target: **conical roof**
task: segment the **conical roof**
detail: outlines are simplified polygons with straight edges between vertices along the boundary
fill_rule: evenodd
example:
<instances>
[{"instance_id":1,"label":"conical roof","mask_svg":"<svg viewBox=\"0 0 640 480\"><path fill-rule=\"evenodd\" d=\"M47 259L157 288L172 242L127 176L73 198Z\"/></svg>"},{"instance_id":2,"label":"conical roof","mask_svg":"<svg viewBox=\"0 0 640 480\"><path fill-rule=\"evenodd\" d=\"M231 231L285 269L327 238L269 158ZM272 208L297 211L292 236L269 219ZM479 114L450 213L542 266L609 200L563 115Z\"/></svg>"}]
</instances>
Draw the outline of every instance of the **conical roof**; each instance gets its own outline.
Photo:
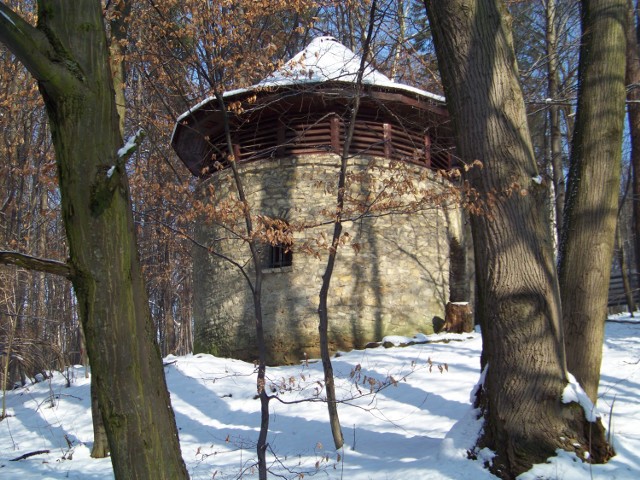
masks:
<instances>
[{"instance_id":1,"label":"conical roof","mask_svg":"<svg viewBox=\"0 0 640 480\"><path fill-rule=\"evenodd\" d=\"M224 92L223 97L229 99L249 92L271 87L290 86L301 84L316 84L326 82L334 82L355 83L361 63L361 57L343 45L332 36L322 36L312 40L307 47L293 57L280 68L256 84L249 87ZM371 66L367 64L362 80L364 84L411 94L439 103L444 103L446 98L417 88L395 82ZM210 96L188 110L177 118L178 123L204 106L212 102L217 102L216 96Z\"/></svg>"}]
</instances>

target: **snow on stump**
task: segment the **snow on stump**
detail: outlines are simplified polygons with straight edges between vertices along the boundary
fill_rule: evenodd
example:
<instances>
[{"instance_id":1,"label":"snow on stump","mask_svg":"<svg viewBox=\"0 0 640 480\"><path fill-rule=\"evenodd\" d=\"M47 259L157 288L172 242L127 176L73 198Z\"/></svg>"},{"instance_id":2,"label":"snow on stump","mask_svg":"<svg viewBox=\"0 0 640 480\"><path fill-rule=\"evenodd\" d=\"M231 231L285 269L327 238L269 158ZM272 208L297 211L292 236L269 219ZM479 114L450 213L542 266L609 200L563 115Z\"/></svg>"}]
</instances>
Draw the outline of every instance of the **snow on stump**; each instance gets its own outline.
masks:
<instances>
[{"instance_id":1,"label":"snow on stump","mask_svg":"<svg viewBox=\"0 0 640 480\"><path fill-rule=\"evenodd\" d=\"M461 333L473 331L474 326L473 317L470 304L467 302L447 302L445 309L445 322L443 326L444 331L452 333Z\"/></svg>"}]
</instances>

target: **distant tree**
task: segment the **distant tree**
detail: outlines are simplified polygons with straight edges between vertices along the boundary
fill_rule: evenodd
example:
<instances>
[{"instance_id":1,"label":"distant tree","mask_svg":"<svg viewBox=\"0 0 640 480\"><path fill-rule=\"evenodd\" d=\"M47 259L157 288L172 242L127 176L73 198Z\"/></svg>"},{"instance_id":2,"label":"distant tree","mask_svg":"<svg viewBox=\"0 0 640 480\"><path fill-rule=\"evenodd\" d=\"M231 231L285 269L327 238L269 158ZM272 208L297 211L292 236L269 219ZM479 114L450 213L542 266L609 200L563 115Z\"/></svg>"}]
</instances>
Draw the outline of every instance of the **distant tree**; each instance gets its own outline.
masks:
<instances>
[{"instance_id":1,"label":"distant tree","mask_svg":"<svg viewBox=\"0 0 640 480\"><path fill-rule=\"evenodd\" d=\"M528 121L534 150L542 176L551 180L545 184L549 187L549 213L555 223L554 237L559 240L565 200L566 178L566 160L569 155L569 146L574 115L579 43L579 2L575 0L559 2L555 0L542 0L533 2L508 2L513 19L513 33L520 78L526 105Z\"/></svg>"},{"instance_id":2,"label":"distant tree","mask_svg":"<svg viewBox=\"0 0 640 480\"><path fill-rule=\"evenodd\" d=\"M627 108L630 134L632 175L633 222L635 269L636 273L640 273L640 44L640 32L637 25L638 17L637 7L632 0L627 1L628 8L626 42L626 74L627 96L628 103Z\"/></svg>"},{"instance_id":3,"label":"distant tree","mask_svg":"<svg viewBox=\"0 0 640 480\"><path fill-rule=\"evenodd\" d=\"M548 98L552 100L549 107L548 118L550 138L549 144L550 159L555 198L555 206L554 204L556 233L560 237L563 221L563 211L565 199L565 176L562 159L563 157L560 121L560 107L556 104L559 100L559 55L557 25L557 15L556 0L548 0L545 8L546 18L545 40L547 59L547 87Z\"/></svg>"},{"instance_id":4,"label":"distant tree","mask_svg":"<svg viewBox=\"0 0 640 480\"><path fill-rule=\"evenodd\" d=\"M8 50L0 47L0 249L13 253L18 250L33 256L61 259L68 257L59 211L54 156L43 103L35 83L27 71ZM13 355L2 360L9 360L7 384L12 387L15 383L23 384L37 373L47 376L49 370L71 362L78 363L77 320L73 306L71 287L67 280L40 272L30 273L20 266L0 266L0 345L8 341L7 333L13 330L15 335L12 345ZM34 16L29 2L14 2L21 7L23 15Z\"/></svg>"},{"instance_id":5,"label":"distant tree","mask_svg":"<svg viewBox=\"0 0 640 480\"><path fill-rule=\"evenodd\" d=\"M484 418L483 432L476 446L491 448L496 454L490 469L502 478L512 478L554 454L557 448L578 452L579 457L598 462L606 461L611 455L601 424L588 422L581 408L561 402L562 393L569 380L566 369L559 294L552 240L547 213L539 207L547 190L538 184L540 179L531 142L513 45L509 12L501 0L458 0L445 2L425 0L450 113L456 135L457 153L464 162L482 162L482 169L472 169L465 179L478 196L482 212L471 217L475 253L478 300L476 314L482 328L484 380L476 400Z\"/></svg>"},{"instance_id":6,"label":"distant tree","mask_svg":"<svg viewBox=\"0 0 640 480\"><path fill-rule=\"evenodd\" d=\"M628 201L631 188L632 169L630 164L622 179L616 231L615 236L615 255L620 273L626 303L629 314L633 317L636 309L636 305L633 288L633 283L630 274L628 255L630 249L627 246L629 242L625 241L631 236L628 231L633 228L633 220L631 211L633 202Z\"/></svg>"},{"instance_id":7,"label":"distant tree","mask_svg":"<svg viewBox=\"0 0 640 480\"><path fill-rule=\"evenodd\" d=\"M69 265L83 323L89 358L98 378L97 391L110 448L116 478L187 478L187 473L181 456L176 427L153 329L136 249L136 242L125 163L129 153L121 150L123 143L115 101L101 1L70 2L66 0L40 0L38 4L38 26L33 26L0 2L0 39L25 66L37 81L46 106L56 154L64 220L70 254Z\"/></svg>"}]
</instances>

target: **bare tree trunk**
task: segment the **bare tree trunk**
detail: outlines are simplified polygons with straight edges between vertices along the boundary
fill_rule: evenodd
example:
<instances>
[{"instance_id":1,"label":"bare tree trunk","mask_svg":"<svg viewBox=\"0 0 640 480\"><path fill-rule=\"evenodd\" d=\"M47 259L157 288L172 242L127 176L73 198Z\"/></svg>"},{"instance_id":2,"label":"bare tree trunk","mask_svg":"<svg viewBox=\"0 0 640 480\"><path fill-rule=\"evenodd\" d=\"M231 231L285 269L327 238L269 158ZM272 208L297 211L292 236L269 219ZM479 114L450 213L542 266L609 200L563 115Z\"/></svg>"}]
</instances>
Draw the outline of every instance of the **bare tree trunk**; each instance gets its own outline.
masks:
<instances>
[{"instance_id":1,"label":"bare tree trunk","mask_svg":"<svg viewBox=\"0 0 640 480\"><path fill-rule=\"evenodd\" d=\"M630 133L631 147L633 213L634 250L635 256L635 270L640 274L640 47L638 38L640 34L636 24L637 18L637 13L632 0L627 0L627 9L626 56L626 74L627 96L628 103L627 108Z\"/></svg>"},{"instance_id":2,"label":"bare tree trunk","mask_svg":"<svg viewBox=\"0 0 640 480\"><path fill-rule=\"evenodd\" d=\"M354 88L355 88L354 99L350 109L350 115L348 127L341 157L338 183L334 229L326 267L322 279L322 283L320 291L318 312L319 316L319 328L320 350L324 374L325 387L330 424L335 448L339 449L343 447L344 441L337 409L337 398L335 392L334 377L329 348L328 331L329 316L328 309L328 298L330 285L342 232L342 215L344 204L347 170L350 146L352 141L357 116L359 108L362 85L362 80L373 34L374 21L376 12L376 0L371 3L368 30L364 44L362 58Z\"/></svg>"},{"instance_id":3,"label":"bare tree trunk","mask_svg":"<svg viewBox=\"0 0 640 480\"><path fill-rule=\"evenodd\" d=\"M579 67L578 105L572 145L564 224L560 245L559 271L568 367L594 403L597 398L608 297L619 197L621 162L621 147L625 103L625 65L627 4L626 0L582 0L582 38Z\"/></svg>"},{"instance_id":4,"label":"bare tree trunk","mask_svg":"<svg viewBox=\"0 0 640 480\"><path fill-rule=\"evenodd\" d=\"M254 314L259 356L258 361L257 388L257 394L260 400L261 410L261 418L260 431L256 448L258 460L259 480L267 480L268 471L266 459L266 454L268 446L267 439L270 418L269 413L269 406L270 398L266 390L266 361L267 355L262 312L262 266L256 241L253 237L254 232L250 209L245 207L244 216L250 252L255 272L253 284L249 285L251 289L254 307ZM235 159L230 164L239 198L243 205L249 206ZM232 144L228 140L228 145L230 149Z\"/></svg>"},{"instance_id":5,"label":"bare tree trunk","mask_svg":"<svg viewBox=\"0 0 640 480\"><path fill-rule=\"evenodd\" d=\"M394 41L393 53L392 56L392 62L389 74L390 78L395 80L399 66L400 55L406 41L406 26L405 24L406 8L404 0L397 0L397 4L396 11L398 19L398 28L397 37Z\"/></svg>"},{"instance_id":6,"label":"bare tree trunk","mask_svg":"<svg viewBox=\"0 0 640 480\"><path fill-rule=\"evenodd\" d=\"M327 303L330 281L335 263L336 251L338 244L336 238L339 239L342 229L341 221L336 221L334 228L334 241L331 246L327 263L320 292L320 298L318 310L319 316L319 328L320 350L323 368L330 425L334 441L334 445L336 449L342 448L344 441L337 409L337 401L335 390L334 378L328 342L328 308ZM341 167L341 178L345 177L342 173L343 169Z\"/></svg>"},{"instance_id":7,"label":"bare tree trunk","mask_svg":"<svg viewBox=\"0 0 640 480\"><path fill-rule=\"evenodd\" d=\"M126 156L118 151L123 143L119 128L100 1L41 0L38 4L38 27L34 28L0 2L0 38L36 78L47 109L57 160L63 214L73 270L73 281L86 337L88 355L97 380L96 386L107 434L115 476L119 479L177 479L189 477L181 456L177 432L152 323L138 259L128 183L125 166Z\"/></svg>"},{"instance_id":8,"label":"bare tree trunk","mask_svg":"<svg viewBox=\"0 0 640 480\"><path fill-rule=\"evenodd\" d=\"M562 158L562 136L560 126L559 106L555 103L558 99L559 85L556 16L556 0L548 0L546 11L546 42L548 62L548 95L552 102L549 107L549 121L551 156L551 164L555 197L555 215L557 238L560 238L563 219L563 212L565 200L565 179Z\"/></svg>"},{"instance_id":9,"label":"bare tree trunk","mask_svg":"<svg viewBox=\"0 0 640 480\"><path fill-rule=\"evenodd\" d=\"M476 314L482 328L485 379L476 401L484 415L484 430L476 446L490 448L497 453L490 470L503 478L512 478L554 454L557 448L575 451L584 459L587 449L593 461L606 461L611 454L605 441L601 424L589 424L580 408L562 403L560 399L567 382L558 285L548 215L539 206L546 196L546 189L535 181L538 176L516 64L508 10L500 0L451 0L446 2L425 0L450 113L456 135L457 154L468 164L480 162L483 166L470 169L465 180L478 193L480 213L471 217L477 273L478 309Z\"/></svg>"},{"instance_id":10,"label":"bare tree trunk","mask_svg":"<svg viewBox=\"0 0 640 480\"><path fill-rule=\"evenodd\" d=\"M267 440L269 425L269 406L270 398L266 390L266 359L267 355L262 312L262 265L254 230L253 222L241 175L239 171L234 153L226 107L222 95L216 94L221 109L224 113L224 124L230 168L233 174L233 179L240 202L243 206L243 216L247 237L247 241L254 270L254 276L253 283L246 277L252 293L254 308L254 314L258 351L259 352L257 382L256 387L261 406L261 419L260 430L256 450L258 461L258 472L260 480L267 480L268 470L266 460L266 454L268 446Z\"/></svg>"},{"instance_id":11,"label":"bare tree trunk","mask_svg":"<svg viewBox=\"0 0 640 480\"><path fill-rule=\"evenodd\" d=\"M126 111L124 91L124 73L125 69L124 58L124 40L126 40L126 21L131 8L131 2L120 1L116 7L117 13L110 22L111 37L109 47L111 69L113 73L113 80L115 99L119 120L118 124L120 135L124 137L125 129L125 115ZM94 440L91 452L91 458L106 458L109 454L108 439L100 407L96 385L97 372L93 372L91 383L91 406Z\"/></svg>"},{"instance_id":12,"label":"bare tree trunk","mask_svg":"<svg viewBox=\"0 0 640 480\"><path fill-rule=\"evenodd\" d=\"M615 238L617 258L618 263L620 268L623 285L628 311L632 317L636 309L633 293L633 288L629 276L629 270L624 249L624 245L619 224L617 225Z\"/></svg>"},{"instance_id":13,"label":"bare tree trunk","mask_svg":"<svg viewBox=\"0 0 640 480\"><path fill-rule=\"evenodd\" d=\"M257 390L260 401L261 411L261 418L260 431L257 446L257 450L259 473L259 480L267 480L267 472L266 453L268 445L267 441L267 437L269 425L269 406L270 398L266 390L266 345L264 337L264 332L261 302L261 293L262 275L261 272L256 274L256 282L254 285L253 295L255 314L256 329L259 351L259 357L257 381ZM259 262L256 265L258 271L262 268ZM255 254L255 248L252 248Z\"/></svg>"}]
</instances>

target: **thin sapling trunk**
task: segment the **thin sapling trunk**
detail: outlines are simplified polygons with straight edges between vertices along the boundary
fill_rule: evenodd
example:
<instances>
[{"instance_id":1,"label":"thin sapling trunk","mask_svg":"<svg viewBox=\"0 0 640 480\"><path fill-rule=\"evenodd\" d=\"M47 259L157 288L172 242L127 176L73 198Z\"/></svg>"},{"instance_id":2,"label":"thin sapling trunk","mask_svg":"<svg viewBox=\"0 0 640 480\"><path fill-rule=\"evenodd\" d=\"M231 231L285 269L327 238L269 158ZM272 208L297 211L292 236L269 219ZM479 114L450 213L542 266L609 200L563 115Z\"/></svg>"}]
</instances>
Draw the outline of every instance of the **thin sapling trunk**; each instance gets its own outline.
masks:
<instances>
[{"instance_id":1,"label":"thin sapling trunk","mask_svg":"<svg viewBox=\"0 0 640 480\"><path fill-rule=\"evenodd\" d=\"M237 160L234 155L227 112L222 95L216 94L219 103L224 115L224 123L230 168L233 174L233 179L242 207L248 244L255 273L253 283L247 278L253 299L255 324L259 356L258 361L257 394L261 404L261 416L260 431L256 447L258 462L259 480L267 480L268 471L266 461L267 439L269 424L269 404L270 398L265 390L266 380L266 345L264 335L261 298L262 290L262 267L256 239L254 237L254 230L251 213L240 173L237 166Z\"/></svg>"},{"instance_id":2,"label":"thin sapling trunk","mask_svg":"<svg viewBox=\"0 0 640 480\"><path fill-rule=\"evenodd\" d=\"M360 97L362 89L362 82L373 33L374 20L376 9L376 1L374 0L371 6L368 32L363 49L363 53L355 85L355 94L351 108L348 128L341 157L335 218L333 234L325 271L322 277L322 285L320 290L318 311L319 317L319 328L320 350L324 374L325 386L330 424L336 450L342 448L344 441L337 410L337 400L335 392L334 376L330 356L328 336L328 307L327 303L331 279L334 269L339 244L342 232L342 228L347 168L348 164L350 147L352 140L358 111L360 103Z\"/></svg>"}]
</instances>

